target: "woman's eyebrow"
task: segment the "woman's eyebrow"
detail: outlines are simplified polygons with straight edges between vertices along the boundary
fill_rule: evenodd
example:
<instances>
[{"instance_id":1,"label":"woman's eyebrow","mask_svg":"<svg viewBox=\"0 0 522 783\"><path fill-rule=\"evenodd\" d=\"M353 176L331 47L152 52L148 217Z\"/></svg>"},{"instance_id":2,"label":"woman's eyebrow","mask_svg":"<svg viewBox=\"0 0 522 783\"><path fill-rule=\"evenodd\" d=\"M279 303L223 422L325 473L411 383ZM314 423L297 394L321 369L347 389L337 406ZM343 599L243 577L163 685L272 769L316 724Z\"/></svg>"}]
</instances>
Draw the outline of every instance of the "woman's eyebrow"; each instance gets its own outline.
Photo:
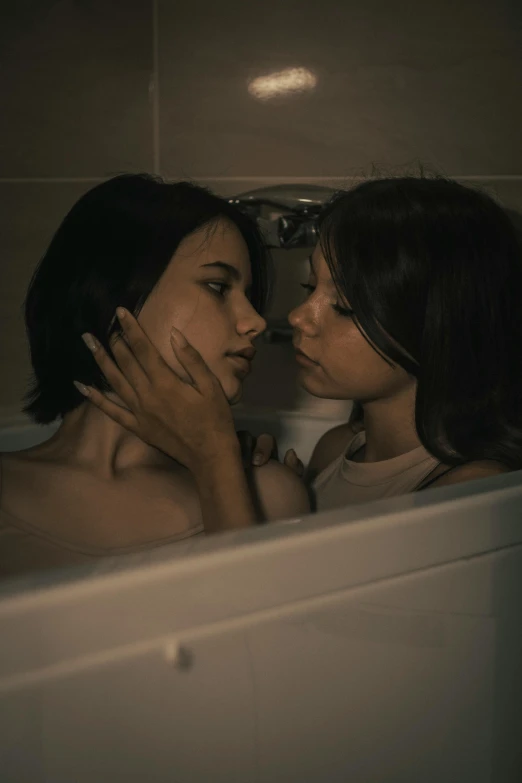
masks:
<instances>
[{"instance_id":1,"label":"woman's eyebrow","mask_svg":"<svg viewBox=\"0 0 522 783\"><path fill-rule=\"evenodd\" d=\"M216 261L201 265L203 268L210 267L216 267L228 273L233 280L237 281L241 281L241 274L239 270L234 266L226 262L222 261Z\"/></svg>"}]
</instances>

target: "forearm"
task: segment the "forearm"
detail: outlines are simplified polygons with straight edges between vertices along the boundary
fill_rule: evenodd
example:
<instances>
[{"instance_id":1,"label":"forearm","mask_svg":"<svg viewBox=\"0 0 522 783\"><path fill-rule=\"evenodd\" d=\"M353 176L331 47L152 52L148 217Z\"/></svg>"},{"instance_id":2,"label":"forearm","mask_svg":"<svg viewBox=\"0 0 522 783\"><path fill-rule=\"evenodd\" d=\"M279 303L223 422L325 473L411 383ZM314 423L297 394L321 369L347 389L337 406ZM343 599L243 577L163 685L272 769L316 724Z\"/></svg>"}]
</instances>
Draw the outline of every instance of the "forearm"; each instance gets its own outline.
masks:
<instances>
[{"instance_id":1,"label":"forearm","mask_svg":"<svg viewBox=\"0 0 522 783\"><path fill-rule=\"evenodd\" d=\"M210 460L194 471L199 494L204 528L207 533L212 533L227 530L246 528L256 524L257 516L243 467L239 448L231 448L214 460Z\"/></svg>"}]
</instances>

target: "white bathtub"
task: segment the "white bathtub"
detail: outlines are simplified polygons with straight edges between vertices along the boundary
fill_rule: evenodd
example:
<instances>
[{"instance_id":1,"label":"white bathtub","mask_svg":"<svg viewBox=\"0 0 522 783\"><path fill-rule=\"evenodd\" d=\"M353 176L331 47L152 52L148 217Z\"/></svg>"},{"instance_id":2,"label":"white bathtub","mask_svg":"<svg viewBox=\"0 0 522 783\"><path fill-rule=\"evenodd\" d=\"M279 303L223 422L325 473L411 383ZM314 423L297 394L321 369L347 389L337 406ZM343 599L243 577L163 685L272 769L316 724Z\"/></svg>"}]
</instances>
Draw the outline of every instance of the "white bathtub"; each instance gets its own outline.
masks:
<instances>
[{"instance_id":1,"label":"white bathtub","mask_svg":"<svg viewBox=\"0 0 522 783\"><path fill-rule=\"evenodd\" d=\"M521 783L522 710L522 471L478 481L184 543L156 551L2 584L0 590L0 777L6 783L162 783L203 781L229 783ZM312 442L283 421L280 434L282 446L299 444L304 457ZM16 447L30 445L28 431L10 441ZM313 437L333 422L321 422ZM255 423L265 430L266 418Z\"/></svg>"}]
</instances>

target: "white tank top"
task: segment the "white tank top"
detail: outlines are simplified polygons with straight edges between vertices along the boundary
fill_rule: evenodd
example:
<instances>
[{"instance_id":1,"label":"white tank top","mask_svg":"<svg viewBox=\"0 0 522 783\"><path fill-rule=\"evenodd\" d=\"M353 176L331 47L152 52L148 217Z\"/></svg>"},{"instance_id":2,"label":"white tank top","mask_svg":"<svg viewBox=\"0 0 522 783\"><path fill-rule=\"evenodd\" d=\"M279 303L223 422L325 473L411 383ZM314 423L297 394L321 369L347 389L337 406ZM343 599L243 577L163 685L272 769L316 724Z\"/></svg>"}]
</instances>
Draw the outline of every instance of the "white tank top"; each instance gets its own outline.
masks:
<instances>
[{"instance_id":1,"label":"white tank top","mask_svg":"<svg viewBox=\"0 0 522 783\"><path fill-rule=\"evenodd\" d=\"M397 457L377 462L355 462L349 458L366 443L365 431L361 431L352 437L343 453L323 470L311 484L316 497L317 511L321 511L405 494L417 488L423 481L440 463L421 446Z\"/></svg>"}]
</instances>

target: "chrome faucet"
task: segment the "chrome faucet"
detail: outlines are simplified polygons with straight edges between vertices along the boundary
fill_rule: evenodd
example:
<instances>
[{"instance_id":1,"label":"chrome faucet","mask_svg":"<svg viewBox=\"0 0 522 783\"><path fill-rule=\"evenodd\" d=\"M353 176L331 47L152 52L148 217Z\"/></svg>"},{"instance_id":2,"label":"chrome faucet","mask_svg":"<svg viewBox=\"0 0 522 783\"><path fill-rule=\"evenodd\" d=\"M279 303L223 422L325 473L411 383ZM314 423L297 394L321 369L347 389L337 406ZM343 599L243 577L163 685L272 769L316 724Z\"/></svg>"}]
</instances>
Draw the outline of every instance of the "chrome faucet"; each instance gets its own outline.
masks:
<instances>
[{"instance_id":1,"label":"chrome faucet","mask_svg":"<svg viewBox=\"0 0 522 783\"><path fill-rule=\"evenodd\" d=\"M323 206L336 191L332 188L314 185L289 184L287 185L276 185L249 191L229 199L230 203L234 204L242 211L255 218L269 247L283 249L290 249L302 247L313 247L317 241L316 219Z\"/></svg>"},{"instance_id":2,"label":"chrome faucet","mask_svg":"<svg viewBox=\"0 0 522 783\"><path fill-rule=\"evenodd\" d=\"M255 219L269 248L288 250L298 248L313 248L317 242L318 236L316 225L316 219L324 205L335 193L334 189L316 185L294 184L272 186L249 191L229 199L229 202L235 205L242 211ZM273 344L291 342L293 331L286 318L269 318L262 341Z\"/></svg>"}]
</instances>

